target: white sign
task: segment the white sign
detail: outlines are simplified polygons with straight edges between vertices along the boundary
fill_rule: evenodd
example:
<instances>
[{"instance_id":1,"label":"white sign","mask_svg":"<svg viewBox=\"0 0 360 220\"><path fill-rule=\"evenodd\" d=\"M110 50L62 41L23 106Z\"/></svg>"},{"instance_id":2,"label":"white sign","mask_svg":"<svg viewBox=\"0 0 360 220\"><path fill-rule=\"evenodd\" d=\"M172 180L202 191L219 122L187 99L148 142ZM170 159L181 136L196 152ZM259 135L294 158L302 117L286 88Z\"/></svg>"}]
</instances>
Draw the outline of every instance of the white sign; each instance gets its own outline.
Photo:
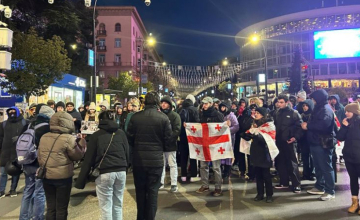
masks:
<instances>
[{"instance_id":1,"label":"white sign","mask_svg":"<svg viewBox=\"0 0 360 220\"><path fill-rule=\"evenodd\" d=\"M128 95L131 96L135 96L136 94L136 92L129 92Z\"/></svg>"},{"instance_id":2,"label":"white sign","mask_svg":"<svg viewBox=\"0 0 360 220\"><path fill-rule=\"evenodd\" d=\"M79 87L84 87L85 89L86 85L85 80L82 80L78 77L77 76L75 83L76 86Z\"/></svg>"}]
</instances>

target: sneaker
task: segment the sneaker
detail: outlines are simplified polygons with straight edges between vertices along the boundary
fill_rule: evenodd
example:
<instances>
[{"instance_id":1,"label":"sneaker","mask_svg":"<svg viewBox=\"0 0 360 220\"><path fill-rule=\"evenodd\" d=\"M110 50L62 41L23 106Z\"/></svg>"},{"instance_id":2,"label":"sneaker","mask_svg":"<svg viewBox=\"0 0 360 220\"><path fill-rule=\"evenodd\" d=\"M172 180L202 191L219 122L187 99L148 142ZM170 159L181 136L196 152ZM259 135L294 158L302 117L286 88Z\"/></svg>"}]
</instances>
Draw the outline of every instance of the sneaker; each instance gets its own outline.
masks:
<instances>
[{"instance_id":1,"label":"sneaker","mask_svg":"<svg viewBox=\"0 0 360 220\"><path fill-rule=\"evenodd\" d=\"M205 192L209 191L209 187L200 186L202 187L196 191L196 192L200 194Z\"/></svg>"},{"instance_id":2,"label":"sneaker","mask_svg":"<svg viewBox=\"0 0 360 220\"><path fill-rule=\"evenodd\" d=\"M161 184L160 188L158 189L164 189L164 184Z\"/></svg>"},{"instance_id":3,"label":"sneaker","mask_svg":"<svg viewBox=\"0 0 360 220\"><path fill-rule=\"evenodd\" d=\"M170 191L170 192L174 193L178 191L178 187L176 185L172 185Z\"/></svg>"},{"instance_id":4,"label":"sneaker","mask_svg":"<svg viewBox=\"0 0 360 220\"><path fill-rule=\"evenodd\" d=\"M296 193L301 193L301 187L294 187L293 192Z\"/></svg>"},{"instance_id":5,"label":"sneaker","mask_svg":"<svg viewBox=\"0 0 360 220\"><path fill-rule=\"evenodd\" d=\"M318 189L314 187L315 188L311 188L313 189L307 191L307 193L314 195L323 195L325 192Z\"/></svg>"},{"instance_id":6,"label":"sneaker","mask_svg":"<svg viewBox=\"0 0 360 220\"><path fill-rule=\"evenodd\" d=\"M181 181L184 182L188 181L187 180L187 177L181 177Z\"/></svg>"},{"instance_id":7,"label":"sneaker","mask_svg":"<svg viewBox=\"0 0 360 220\"><path fill-rule=\"evenodd\" d=\"M215 197L218 197L222 195L222 190L220 189L215 189L215 191L211 194Z\"/></svg>"},{"instance_id":8,"label":"sneaker","mask_svg":"<svg viewBox=\"0 0 360 220\"><path fill-rule=\"evenodd\" d=\"M0 199L5 197L5 192L3 191L1 192L0 193Z\"/></svg>"},{"instance_id":9,"label":"sneaker","mask_svg":"<svg viewBox=\"0 0 360 220\"><path fill-rule=\"evenodd\" d=\"M233 165L232 168L233 171L239 171L239 169L238 165Z\"/></svg>"},{"instance_id":10,"label":"sneaker","mask_svg":"<svg viewBox=\"0 0 360 220\"><path fill-rule=\"evenodd\" d=\"M264 199L264 196L258 195L254 198L254 201L260 201Z\"/></svg>"},{"instance_id":11,"label":"sneaker","mask_svg":"<svg viewBox=\"0 0 360 220\"><path fill-rule=\"evenodd\" d=\"M17 195L16 190L10 190L9 195L10 193L10 197L16 197Z\"/></svg>"},{"instance_id":12,"label":"sneaker","mask_svg":"<svg viewBox=\"0 0 360 220\"><path fill-rule=\"evenodd\" d=\"M322 201L328 201L334 199L335 199L335 195L327 194L329 193L325 193L320 197L318 198Z\"/></svg>"},{"instance_id":13,"label":"sneaker","mask_svg":"<svg viewBox=\"0 0 360 220\"><path fill-rule=\"evenodd\" d=\"M190 180L190 182L197 182L201 180L201 178L199 177L191 177Z\"/></svg>"},{"instance_id":14,"label":"sneaker","mask_svg":"<svg viewBox=\"0 0 360 220\"><path fill-rule=\"evenodd\" d=\"M286 189L290 187L288 186L282 185L278 184L280 185L275 185L275 187L273 188L278 189Z\"/></svg>"},{"instance_id":15,"label":"sneaker","mask_svg":"<svg viewBox=\"0 0 360 220\"><path fill-rule=\"evenodd\" d=\"M266 203L273 203L273 197L271 196L267 196L266 199Z\"/></svg>"}]
</instances>

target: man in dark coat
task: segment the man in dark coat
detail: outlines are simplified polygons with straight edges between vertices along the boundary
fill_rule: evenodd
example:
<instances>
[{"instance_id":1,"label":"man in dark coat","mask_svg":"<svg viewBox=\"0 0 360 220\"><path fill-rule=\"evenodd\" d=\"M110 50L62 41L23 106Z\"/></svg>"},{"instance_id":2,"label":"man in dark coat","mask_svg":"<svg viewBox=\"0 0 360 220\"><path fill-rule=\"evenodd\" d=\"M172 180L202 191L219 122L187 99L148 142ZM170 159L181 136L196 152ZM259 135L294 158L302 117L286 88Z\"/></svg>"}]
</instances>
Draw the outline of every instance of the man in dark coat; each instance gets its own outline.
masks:
<instances>
[{"instance_id":1,"label":"man in dark coat","mask_svg":"<svg viewBox=\"0 0 360 220\"><path fill-rule=\"evenodd\" d=\"M306 191L310 194L317 195L322 195L319 200L327 201L335 198L335 178L334 169L332 163L332 159L334 151L334 146L329 146L323 147L321 139L325 136L335 136L334 128L335 124L334 115L333 111L328 104L328 94L325 90L321 89L312 93L309 97L313 100L315 107L312 113L310 121L302 123L302 128L307 131L307 140L310 145L310 149L314 162L316 181L315 187L313 189ZM333 144L330 143L330 145L335 145L335 143Z\"/></svg>"},{"instance_id":2,"label":"man in dark coat","mask_svg":"<svg viewBox=\"0 0 360 220\"><path fill-rule=\"evenodd\" d=\"M341 104L339 95L335 94L330 96L329 97L330 103L332 108L336 115L340 123L341 122L342 122L345 117L345 110L343 105Z\"/></svg>"},{"instance_id":3,"label":"man in dark coat","mask_svg":"<svg viewBox=\"0 0 360 220\"><path fill-rule=\"evenodd\" d=\"M13 106L6 111L9 118L0 125L0 149L1 153L0 158L0 168L1 172L0 181L0 198L5 197L5 190L7 182L8 177L5 168L6 164L14 161L17 159L16 146L17 140L18 138L24 130L24 128L28 123L23 117L20 113L19 109L17 107ZM10 192L10 196L13 197L17 196L16 190L20 174L12 177Z\"/></svg>"},{"instance_id":4,"label":"man in dark coat","mask_svg":"<svg viewBox=\"0 0 360 220\"><path fill-rule=\"evenodd\" d=\"M279 154L276 158L276 167L279 174L280 181L279 185L274 186L278 189L289 188L289 177L290 177L294 193L300 193L301 191L300 175L298 165L297 156L296 158L295 142L300 140L302 136L302 131L301 126L302 120L300 115L297 111L293 109L288 106L289 98L285 95L278 95L278 103L279 109L275 115L274 120L276 128L276 144L279 150Z\"/></svg>"},{"instance_id":5,"label":"man in dark coat","mask_svg":"<svg viewBox=\"0 0 360 220\"><path fill-rule=\"evenodd\" d=\"M172 102L170 97L168 96L164 96L161 100L161 111L167 115L170 121L172 128L172 133L171 140L170 144L164 153L164 167L161 180L161 182L163 188L166 171L165 167L166 165L166 161L168 162L170 169L171 184L171 188L170 191L173 192L177 192L178 189L177 186L178 170L176 160L177 144L177 140L180 134L181 128L181 120L179 114L173 111L172 108Z\"/></svg>"},{"instance_id":6,"label":"man in dark coat","mask_svg":"<svg viewBox=\"0 0 360 220\"><path fill-rule=\"evenodd\" d=\"M209 123L224 122L224 115L215 109L213 105L213 101L211 97L206 97L202 100L203 106L203 110L200 116L200 123ZM216 197L223 195L222 194L221 185L222 185L221 162L221 160L214 160L212 162L215 180L215 191L211 194ZM209 191L209 162L205 161L200 161L200 172L202 184L201 188L196 191L198 193L203 193Z\"/></svg>"},{"instance_id":7,"label":"man in dark coat","mask_svg":"<svg viewBox=\"0 0 360 220\"><path fill-rule=\"evenodd\" d=\"M184 101L181 108L179 108L178 112L180 116L182 125L181 127L179 147L181 159L181 181L186 183L188 172L187 174L188 169L189 151L189 147L187 138L185 128L183 124L188 122L193 123L197 123L200 121L199 116L199 111L193 104L197 101L193 95L189 94ZM190 171L191 175L190 182L200 181L200 177L197 177L198 173L198 168L196 159L190 159Z\"/></svg>"},{"instance_id":8,"label":"man in dark coat","mask_svg":"<svg viewBox=\"0 0 360 220\"><path fill-rule=\"evenodd\" d=\"M158 106L160 102L158 94L154 92L149 92L145 98L145 110L135 113L131 118L128 126L127 133L132 147L133 157L133 171L136 194L137 210L137 220L150 219L155 219L157 208L158 191L161 184L160 182L164 164L163 154L171 144L172 129L169 119L164 113L158 111Z\"/></svg>"},{"instance_id":9,"label":"man in dark coat","mask_svg":"<svg viewBox=\"0 0 360 220\"><path fill-rule=\"evenodd\" d=\"M70 102L66 103L67 114L68 113L73 117L75 128L75 133L79 133L80 131L82 118L80 113L74 108L74 104L73 102Z\"/></svg>"},{"instance_id":10,"label":"man in dark coat","mask_svg":"<svg viewBox=\"0 0 360 220\"><path fill-rule=\"evenodd\" d=\"M21 204L20 215L20 220L31 219L34 217L36 219L42 219L44 215L45 205L45 192L44 192L42 179L36 179L35 177L36 171L40 165L36 159L32 164L23 165L23 169L25 174L25 187ZM36 108L37 114L36 120L31 123L30 127L34 129L35 133L35 145L39 147L40 140L42 136L46 133L50 132L50 127L49 122L51 117L55 112L51 107L44 104L38 104Z\"/></svg>"},{"instance_id":11,"label":"man in dark coat","mask_svg":"<svg viewBox=\"0 0 360 220\"><path fill-rule=\"evenodd\" d=\"M88 112L90 104L90 101L89 101L85 103L84 107L84 111L83 111L80 113L83 121L84 120L85 120L86 113Z\"/></svg>"}]
</instances>

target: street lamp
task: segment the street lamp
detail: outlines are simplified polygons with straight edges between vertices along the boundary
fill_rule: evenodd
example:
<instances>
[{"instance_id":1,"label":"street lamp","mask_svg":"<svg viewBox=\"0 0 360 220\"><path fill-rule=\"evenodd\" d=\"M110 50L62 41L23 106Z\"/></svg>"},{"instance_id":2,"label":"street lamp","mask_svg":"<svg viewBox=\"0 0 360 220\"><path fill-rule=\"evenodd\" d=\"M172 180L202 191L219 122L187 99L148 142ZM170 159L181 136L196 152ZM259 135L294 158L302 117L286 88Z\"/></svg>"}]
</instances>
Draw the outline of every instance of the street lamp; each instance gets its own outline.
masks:
<instances>
[{"instance_id":1,"label":"street lamp","mask_svg":"<svg viewBox=\"0 0 360 220\"><path fill-rule=\"evenodd\" d=\"M145 40L140 37L138 37L137 41L141 42L141 45L142 47L140 51L140 66L139 64L140 72L139 90L140 96L142 93L142 68L143 54L142 54L144 46L146 45L150 47L154 47L156 43L156 39L153 37L151 33L150 33L146 40ZM164 66L164 63L163 64Z\"/></svg>"},{"instance_id":2,"label":"street lamp","mask_svg":"<svg viewBox=\"0 0 360 220\"><path fill-rule=\"evenodd\" d=\"M227 59L227 57L225 57L225 58L222 62L223 67L224 66L227 66L229 63Z\"/></svg>"},{"instance_id":3,"label":"street lamp","mask_svg":"<svg viewBox=\"0 0 360 220\"><path fill-rule=\"evenodd\" d=\"M264 64L265 78L264 82L265 84L265 102L267 105L268 97L268 92L267 85L268 81L267 64L267 53L266 48L263 42L257 34L255 34L250 37L250 40L252 44L256 44L260 43L263 49L265 62Z\"/></svg>"},{"instance_id":4,"label":"street lamp","mask_svg":"<svg viewBox=\"0 0 360 220\"><path fill-rule=\"evenodd\" d=\"M164 67L168 64L165 62L163 62L162 65Z\"/></svg>"},{"instance_id":5,"label":"street lamp","mask_svg":"<svg viewBox=\"0 0 360 220\"><path fill-rule=\"evenodd\" d=\"M77 45L76 44L72 44L71 47L74 51L75 50L77 49Z\"/></svg>"}]
</instances>

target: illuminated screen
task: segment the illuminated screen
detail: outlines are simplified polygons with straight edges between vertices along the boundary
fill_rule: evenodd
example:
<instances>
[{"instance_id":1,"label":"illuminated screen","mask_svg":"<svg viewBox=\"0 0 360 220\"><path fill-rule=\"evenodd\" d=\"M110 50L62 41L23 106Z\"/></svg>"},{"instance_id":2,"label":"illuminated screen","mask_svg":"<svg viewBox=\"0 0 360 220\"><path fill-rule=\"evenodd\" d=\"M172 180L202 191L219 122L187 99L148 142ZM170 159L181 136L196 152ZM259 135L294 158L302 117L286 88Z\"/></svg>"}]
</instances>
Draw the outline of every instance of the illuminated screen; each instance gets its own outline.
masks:
<instances>
[{"instance_id":1,"label":"illuminated screen","mask_svg":"<svg viewBox=\"0 0 360 220\"><path fill-rule=\"evenodd\" d=\"M360 29L344 29L342 30L324 31L314 32L315 59L343 58L360 57Z\"/></svg>"}]
</instances>

